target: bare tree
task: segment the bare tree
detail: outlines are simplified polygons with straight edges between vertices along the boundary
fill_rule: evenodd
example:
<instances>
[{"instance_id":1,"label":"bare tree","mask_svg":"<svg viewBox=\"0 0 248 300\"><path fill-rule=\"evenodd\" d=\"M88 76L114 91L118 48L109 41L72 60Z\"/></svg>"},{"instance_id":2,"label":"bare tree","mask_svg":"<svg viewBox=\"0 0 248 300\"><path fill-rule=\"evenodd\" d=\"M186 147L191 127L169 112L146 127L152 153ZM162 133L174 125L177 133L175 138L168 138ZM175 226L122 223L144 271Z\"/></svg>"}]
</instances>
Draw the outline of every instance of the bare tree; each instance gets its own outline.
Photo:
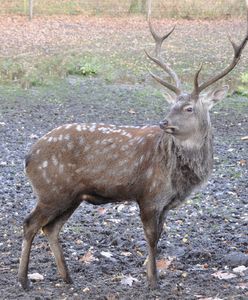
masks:
<instances>
[{"instance_id":1,"label":"bare tree","mask_svg":"<svg viewBox=\"0 0 248 300\"><path fill-rule=\"evenodd\" d=\"M33 0L29 0L29 20L31 21L33 17Z\"/></svg>"}]
</instances>

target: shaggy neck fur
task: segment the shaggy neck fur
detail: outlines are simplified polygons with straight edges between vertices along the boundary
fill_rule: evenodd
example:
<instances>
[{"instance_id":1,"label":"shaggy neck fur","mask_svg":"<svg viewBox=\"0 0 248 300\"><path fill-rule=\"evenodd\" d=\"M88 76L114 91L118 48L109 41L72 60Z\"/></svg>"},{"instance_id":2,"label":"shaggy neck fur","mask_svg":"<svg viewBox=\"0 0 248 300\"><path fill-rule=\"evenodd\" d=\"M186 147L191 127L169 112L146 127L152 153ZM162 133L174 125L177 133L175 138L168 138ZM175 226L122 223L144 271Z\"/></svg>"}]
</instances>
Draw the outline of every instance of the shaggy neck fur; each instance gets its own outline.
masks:
<instances>
[{"instance_id":1,"label":"shaggy neck fur","mask_svg":"<svg viewBox=\"0 0 248 300\"><path fill-rule=\"evenodd\" d=\"M213 159L212 136L211 130L209 130L203 138L201 143L201 147L188 147L181 144L171 135L165 134L161 137L159 149L161 154L163 155L163 160L166 165L166 170L171 169L172 186L177 192L179 198L183 199L189 195L193 189L199 186L205 182L212 171Z\"/></svg>"}]
</instances>

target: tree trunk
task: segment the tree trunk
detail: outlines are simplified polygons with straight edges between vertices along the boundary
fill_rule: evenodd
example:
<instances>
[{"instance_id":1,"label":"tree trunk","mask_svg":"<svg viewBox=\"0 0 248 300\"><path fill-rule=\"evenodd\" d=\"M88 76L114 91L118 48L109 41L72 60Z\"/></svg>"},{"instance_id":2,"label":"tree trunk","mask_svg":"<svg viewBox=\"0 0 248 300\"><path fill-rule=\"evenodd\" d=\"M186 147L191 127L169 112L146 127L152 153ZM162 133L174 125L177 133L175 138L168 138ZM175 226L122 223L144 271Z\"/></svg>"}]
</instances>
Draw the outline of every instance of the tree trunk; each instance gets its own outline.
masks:
<instances>
[{"instance_id":1,"label":"tree trunk","mask_svg":"<svg viewBox=\"0 0 248 300\"><path fill-rule=\"evenodd\" d=\"M33 0L29 0L29 20L31 21L33 17Z\"/></svg>"}]
</instances>

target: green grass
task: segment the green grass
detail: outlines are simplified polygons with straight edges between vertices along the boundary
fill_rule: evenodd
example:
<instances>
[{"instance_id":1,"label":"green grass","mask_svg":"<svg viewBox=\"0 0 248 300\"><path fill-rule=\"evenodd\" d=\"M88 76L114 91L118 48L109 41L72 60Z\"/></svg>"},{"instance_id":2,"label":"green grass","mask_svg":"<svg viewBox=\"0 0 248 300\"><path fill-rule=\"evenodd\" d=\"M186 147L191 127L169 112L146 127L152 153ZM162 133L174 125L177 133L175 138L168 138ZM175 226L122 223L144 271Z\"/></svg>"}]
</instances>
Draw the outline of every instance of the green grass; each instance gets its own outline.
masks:
<instances>
[{"instance_id":1,"label":"green grass","mask_svg":"<svg viewBox=\"0 0 248 300\"><path fill-rule=\"evenodd\" d=\"M56 81L65 78L70 75L85 77L90 76L98 76L107 81L105 82L128 83L133 84L139 82L140 78L144 78L144 75L148 73L145 67L145 61L141 62L139 58L127 56L122 53L114 53L103 57L102 54L94 54L87 52L84 53L75 51L67 53L64 52L53 55L40 56L34 57L4 58L0 58L0 85L16 85L26 89L35 86L44 86L53 84Z\"/></svg>"},{"instance_id":2,"label":"green grass","mask_svg":"<svg viewBox=\"0 0 248 300\"><path fill-rule=\"evenodd\" d=\"M61 54L60 55L36 58L35 61L31 58L27 59L4 59L0 60L0 84L15 84L24 88L29 88L33 86L37 86L50 85L55 81L68 76L68 75L89 76L94 76L104 74L107 76L111 73L113 68L110 63L103 62L101 58L96 56L92 57L89 53L84 55L78 54L71 54L67 55Z\"/></svg>"},{"instance_id":3,"label":"green grass","mask_svg":"<svg viewBox=\"0 0 248 300\"><path fill-rule=\"evenodd\" d=\"M241 74L241 83L238 87L237 89L237 93L243 96L248 97L248 72Z\"/></svg>"},{"instance_id":4,"label":"green grass","mask_svg":"<svg viewBox=\"0 0 248 300\"><path fill-rule=\"evenodd\" d=\"M122 1L108 0L104 0L100 1L96 0L55 0L51 1L47 0L34 1L34 15L45 15L62 14L73 15L77 14L92 15L112 15L112 16L132 14L132 13L145 14L144 4L142 5L143 0L126 0ZM152 12L154 16L165 18L184 18L188 19L193 18L214 18L245 15L244 14L245 1L229 0L211 0L207 1L201 0L182 0L178 1L172 0L154 0L152 6ZM0 5L1 7L0 14L19 14L24 15L28 14L28 0L0 0Z\"/></svg>"}]
</instances>

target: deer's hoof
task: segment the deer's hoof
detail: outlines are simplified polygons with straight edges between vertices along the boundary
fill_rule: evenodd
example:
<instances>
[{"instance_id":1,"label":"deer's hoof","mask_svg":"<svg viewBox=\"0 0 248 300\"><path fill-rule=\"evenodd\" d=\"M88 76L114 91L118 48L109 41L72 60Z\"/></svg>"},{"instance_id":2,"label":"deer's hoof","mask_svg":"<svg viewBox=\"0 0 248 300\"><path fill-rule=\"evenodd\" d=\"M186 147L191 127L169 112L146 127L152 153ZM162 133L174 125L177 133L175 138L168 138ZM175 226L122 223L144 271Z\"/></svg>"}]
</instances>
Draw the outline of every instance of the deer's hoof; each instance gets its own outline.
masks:
<instances>
[{"instance_id":1,"label":"deer's hoof","mask_svg":"<svg viewBox=\"0 0 248 300\"><path fill-rule=\"evenodd\" d=\"M159 288L159 285L157 281L150 281L148 284L148 288L151 290L155 290Z\"/></svg>"},{"instance_id":2,"label":"deer's hoof","mask_svg":"<svg viewBox=\"0 0 248 300\"><path fill-rule=\"evenodd\" d=\"M72 279L69 275L64 278L64 282L68 284L73 284L73 280Z\"/></svg>"},{"instance_id":3,"label":"deer's hoof","mask_svg":"<svg viewBox=\"0 0 248 300\"><path fill-rule=\"evenodd\" d=\"M19 278L19 284L22 289L26 290L26 291L30 289L30 287L29 280L26 278Z\"/></svg>"}]
</instances>

